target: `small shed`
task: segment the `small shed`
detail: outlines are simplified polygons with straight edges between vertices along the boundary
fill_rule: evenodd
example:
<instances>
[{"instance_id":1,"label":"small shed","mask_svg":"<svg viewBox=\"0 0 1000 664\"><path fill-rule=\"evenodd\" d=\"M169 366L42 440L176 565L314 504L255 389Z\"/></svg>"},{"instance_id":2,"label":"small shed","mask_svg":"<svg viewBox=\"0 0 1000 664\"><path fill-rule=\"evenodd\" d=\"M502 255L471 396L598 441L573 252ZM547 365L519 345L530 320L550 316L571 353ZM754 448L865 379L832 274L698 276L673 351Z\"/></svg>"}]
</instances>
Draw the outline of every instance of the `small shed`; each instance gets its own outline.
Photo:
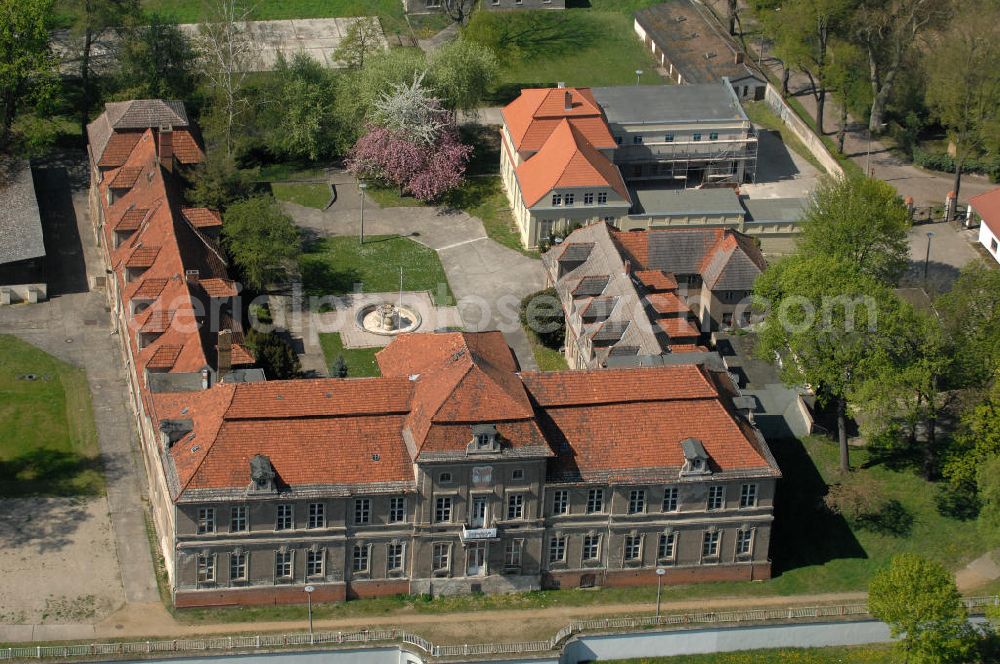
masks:
<instances>
[{"instance_id":1,"label":"small shed","mask_svg":"<svg viewBox=\"0 0 1000 664\"><path fill-rule=\"evenodd\" d=\"M46 299L47 289L43 275L43 262L46 254L40 213L30 164L23 160L9 160L0 162L0 305L22 302L35 302Z\"/></svg>"}]
</instances>

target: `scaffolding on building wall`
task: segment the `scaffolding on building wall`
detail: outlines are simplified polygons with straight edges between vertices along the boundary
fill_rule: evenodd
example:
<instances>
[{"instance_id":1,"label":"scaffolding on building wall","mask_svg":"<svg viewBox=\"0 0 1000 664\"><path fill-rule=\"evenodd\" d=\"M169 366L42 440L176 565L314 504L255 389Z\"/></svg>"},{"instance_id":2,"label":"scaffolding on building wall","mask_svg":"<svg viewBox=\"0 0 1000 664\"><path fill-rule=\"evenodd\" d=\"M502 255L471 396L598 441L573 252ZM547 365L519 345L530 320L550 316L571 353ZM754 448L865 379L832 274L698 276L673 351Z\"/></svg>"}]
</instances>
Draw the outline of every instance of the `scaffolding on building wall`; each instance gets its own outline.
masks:
<instances>
[{"instance_id":1,"label":"scaffolding on building wall","mask_svg":"<svg viewBox=\"0 0 1000 664\"><path fill-rule=\"evenodd\" d=\"M704 186L724 186L755 182L758 150L758 136L751 130L745 138L722 141L674 143L648 143L641 146L650 152L643 158L629 158L629 148L636 148L640 146L619 147L617 161L626 180L631 181L669 179L684 181L685 188L696 188ZM698 145L705 148L726 144L722 150L707 150L692 151L690 147ZM638 166L641 172L637 175L634 169Z\"/></svg>"}]
</instances>

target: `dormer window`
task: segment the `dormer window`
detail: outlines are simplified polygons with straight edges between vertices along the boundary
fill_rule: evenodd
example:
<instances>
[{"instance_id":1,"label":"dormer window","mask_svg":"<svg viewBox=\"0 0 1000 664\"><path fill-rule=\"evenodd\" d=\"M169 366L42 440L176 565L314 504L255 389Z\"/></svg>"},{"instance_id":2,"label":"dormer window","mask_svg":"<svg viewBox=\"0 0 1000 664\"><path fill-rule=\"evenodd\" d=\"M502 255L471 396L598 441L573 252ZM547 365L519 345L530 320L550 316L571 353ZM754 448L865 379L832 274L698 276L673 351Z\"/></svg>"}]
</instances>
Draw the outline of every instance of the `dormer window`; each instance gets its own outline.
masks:
<instances>
[{"instance_id":1,"label":"dormer window","mask_svg":"<svg viewBox=\"0 0 1000 664\"><path fill-rule=\"evenodd\" d=\"M684 464L680 472L681 476L696 475L706 475L711 474L709 463L710 458L705 449L701 441L693 438L689 438L681 442L681 445L685 460Z\"/></svg>"},{"instance_id":2,"label":"dormer window","mask_svg":"<svg viewBox=\"0 0 1000 664\"><path fill-rule=\"evenodd\" d=\"M276 492L275 481L276 474L270 460L267 456L258 454L250 460L250 470L251 482L249 488L250 492Z\"/></svg>"},{"instance_id":3,"label":"dormer window","mask_svg":"<svg viewBox=\"0 0 1000 664\"><path fill-rule=\"evenodd\" d=\"M472 426L472 439L467 448L467 453L491 453L499 451L499 434L494 424Z\"/></svg>"}]
</instances>

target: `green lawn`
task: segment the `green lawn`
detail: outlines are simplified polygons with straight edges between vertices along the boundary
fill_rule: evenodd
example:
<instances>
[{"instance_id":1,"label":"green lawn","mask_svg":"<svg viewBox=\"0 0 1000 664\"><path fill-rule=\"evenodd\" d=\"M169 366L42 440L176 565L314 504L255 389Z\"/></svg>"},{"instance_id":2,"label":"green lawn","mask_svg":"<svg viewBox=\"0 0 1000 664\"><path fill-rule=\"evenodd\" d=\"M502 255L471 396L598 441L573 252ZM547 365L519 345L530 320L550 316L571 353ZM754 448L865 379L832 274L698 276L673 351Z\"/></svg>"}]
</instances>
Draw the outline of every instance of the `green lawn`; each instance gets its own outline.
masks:
<instances>
[{"instance_id":1,"label":"green lawn","mask_svg":"<svg viewBox=\"0 0 1000 664\"><path fill-rule=\"evenodd\" d=\"M271 184L271 191L276 199L318 209L324 209L332 196L330 185L305 183L282 183L276 182Z\"/></svg>"},{"instance_id":2,"label":"green lawn","mask_svg":"<svg viewBox=\"0 0 1000 664\"><path fill-rule=\"evenodd\" d=\"M535 359L541 371L557 371L568 370L568 364L564 355L557 350L549 348L540 342L537 336L532 330L525 328L525 332L528 338Z\"/></svg>"},{"instance_id":3,"label":"green lawn","mask_svg":"<svg viewBox=\"0 0 1000 664\"><path fill-rule=\"evenodd\" d=\"M498 24L500 45L492 45L501 57L501 71L492 102L496 104L506 103L517 96L521 87L548 87L562 81L571 86L602 86L635 84L637 68L644 72L640 79L643 84L663 84L667 82L656 73L654 60L633 31L633 9L657 3L651 1L629 2L598 0L585 7L568 8L564 11L505 13L490 19Z\"/></svg>"},{"instance_id":4,"label":"green lawn","mask_svg":"<svg viewBox=\"0 0 1000 664\"><path fill-rule=\"evenodd\" d=\"M381 348L344 349L340 333L320 333L319 336L325 359L328 367L332 366L339 356L343 356L348 368L348 377L376 377L381 375L374 355Z\"/></svg>"},{"instance_id":5,"label":"green lawn","mask_svg":"<svg viewBox=\"0 0 1000 664\"><path fill-rule=\"evenodd\" d=\"M51 495L98 495L104 493L104 482L89 389L85 373L12 336L0 335L0 421L4 422L0 430L0 496ZM28 375L34 376L33 380L24 379Z\"/></svg>"},{"instance_id":6,"label":"green lawn","mask_svg":"<svg viewBox=\"0 0 1000 664\"><path fill-rule=\"evenodd\" d=\"M438 305L449 305L454 301L445 273L436 252L407 238L396 236L368 236L362 246L356 237L343 237L323 238L310 245L300 258L299 265L306 294L313 296L339 295L354 292L356 284L360 283L363 292L397 292L400 287L400 268L403 268L403 289L407 291L430 291Z\"/></svg>"},{"instance_id":7,"label":"green lawn","mask_svg":"<svg viewBox=\"0 0 1000 664\"><path fill-rule=\"evenodd\" d=\"M383 21L384 30L391 33L406 26L400 0L260 0L248 4L256 9L252 17L256 20L270 20L304 18L321 18L378 15ZM142 7L148 13L159 13L170 20L180 23L195 23L203 18L205 0L141 0Z\"/></svg>"},{"instance_id":8,"label":"green lawn","mask_svg":"<svg viewBox=\"0 0 1000 664\"><path fill-rule=\"evenodd\" d=\"M608 664L891 664L898 661L898 652L890 645L884 644L854 647L832 647L804 649L775 649L744 651L731 653L721 653L621 660L610 660Z\"/></svg>"}]
</instances>

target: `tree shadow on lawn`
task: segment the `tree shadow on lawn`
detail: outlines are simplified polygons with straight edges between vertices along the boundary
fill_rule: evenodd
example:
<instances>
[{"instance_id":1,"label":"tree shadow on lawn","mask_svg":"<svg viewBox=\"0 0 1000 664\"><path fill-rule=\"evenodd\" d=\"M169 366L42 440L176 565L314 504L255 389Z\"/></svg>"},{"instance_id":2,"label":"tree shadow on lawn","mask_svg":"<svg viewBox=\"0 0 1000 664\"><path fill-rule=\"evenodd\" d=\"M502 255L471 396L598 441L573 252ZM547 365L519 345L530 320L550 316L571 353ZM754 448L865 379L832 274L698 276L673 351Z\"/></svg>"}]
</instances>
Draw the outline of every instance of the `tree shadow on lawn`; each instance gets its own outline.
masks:
<instances>
[{"instance_id":1,"label":"tree shadow on lawn","mask_svg":"<svg viewBox=\"0 0 1000 664\"><path fill-rule=\"evenodd\" d=\"M86 457L76 453L42 448L29 451L12 458L0 460L0 497L19 497L43 495L54 496L97 496L103 493L103 483L100 478L105 469L100 457Z\"/></svg>"},{"instance_id":2,"label":"tree shadow on lawn","mask_svg":"<svg viewBox=\"0 0 1000 664\"><path fill-rule=\"evenodd\" d=\"M320 297L324 296L349 294L355 292L355 284L362 282L360 271L353 267L335 268L324 254L304 255L300 261L300 271L305 295Z\"/></svg>"},{"instance_id":3,"label":"tree shadow on lawn","mask_svg":"<svg viewBox=\"0 0 1000 664\"><path fill-rule=\"evenodd\" d=\"M778 484L775 500L773 540L770 547L773 558L773 574L777 576L800 567L820 565L836 559L868 557L844 518L829 511L822 501L828 490L827 486L801 441L791 439L771 442L770 447L784 475Z\"/></svg>"}]
</instances>

